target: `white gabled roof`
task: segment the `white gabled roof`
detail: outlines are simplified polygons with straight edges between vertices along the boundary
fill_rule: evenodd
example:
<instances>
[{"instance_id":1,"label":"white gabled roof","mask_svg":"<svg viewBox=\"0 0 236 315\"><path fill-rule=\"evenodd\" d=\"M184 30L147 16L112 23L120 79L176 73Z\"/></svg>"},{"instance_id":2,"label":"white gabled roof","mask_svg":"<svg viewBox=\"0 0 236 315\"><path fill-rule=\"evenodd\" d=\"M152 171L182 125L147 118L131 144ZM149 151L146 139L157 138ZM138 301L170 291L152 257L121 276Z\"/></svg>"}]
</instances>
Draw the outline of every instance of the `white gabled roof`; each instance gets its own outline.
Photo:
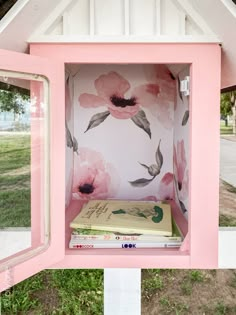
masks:
<instances>
[{"instance_id":1,"label":"white gabled roof","mask_svg":"<svg viewBox=\"0 0 236 315\"><path fill-rule=\"evenodd\" d=\"M0 37L1 47L18 51L24 51L27 45L26 42L119 42L220 42L217 36L201 16L188 2L188 0L58 0L18 0L17 2L4 18L0 22Z\"/></svg>"},{"instance_id":2,"label":"white gabled roof","mask_svg":"<svg viewBox=\"0 0 236 315\"><path fill-rule=\"evenodd\" d=\"M232 0L188 0L191 4L200 15L207 21L211 28L221 41L223 50L222 57L222 86L223 88L231 86L236 85L236 38L235 34L236 26L236 6Z\"/></svg>"},{"instance_id":3,"label":"white gabled roof","mask_svg":"<svg viewBox=\"0 0 236 315\"><path fill-rule=\"evenodd\" d=\"M23 52L27 51L28 43L37 42L63 43L90 42L194 42L208 42L223 43L223 87L236 84L236 60L234 56L236 51L236 42L234 38L234 31L236 27L236 7L231 0L18 0L12 8L0 22L0 48Z\"/></svg>"},{"instance_id":4,"label":"white gabled roof","mask_svg":"<svg viewBox=\"0 0 236 315\"><path fill-rule=\"evenodd\" d=\"M30 36L39 26L47 17L50 12L51 12L58 2L58 0L18 0L14 5L0 21L0 48L5 49L21 52L26 52L28 47L27 41Z\"/></svg>"}]
</instances>

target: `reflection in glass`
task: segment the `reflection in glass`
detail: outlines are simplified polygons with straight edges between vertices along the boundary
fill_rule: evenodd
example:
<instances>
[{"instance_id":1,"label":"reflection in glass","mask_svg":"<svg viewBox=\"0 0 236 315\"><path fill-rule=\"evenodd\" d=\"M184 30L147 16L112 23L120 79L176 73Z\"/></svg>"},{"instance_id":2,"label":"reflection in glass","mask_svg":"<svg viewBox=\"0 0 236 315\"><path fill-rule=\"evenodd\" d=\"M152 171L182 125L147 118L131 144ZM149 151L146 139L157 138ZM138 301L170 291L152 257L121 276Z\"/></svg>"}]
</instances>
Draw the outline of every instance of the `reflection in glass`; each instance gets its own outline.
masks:
<instances>
[{"instance_id":1,"label":"reflection in glass","mask_svg":"<svg viewBox=\"0 0 236 315\"><path fill-rule=\"evenodd\" d=\"M47 115L45 115L47 107L47 103L45 89L46 81L43 77L17 73L2 71L0 69L0 187L0 265L2 260L26 249L38 247L46 242L46 235L48 227L45 222L45 204L48 200L46 191L47 187L46 181L48 169L47 162L47 149L48 141L45 136L47 131Z\"/></svg>"}]
</instances>

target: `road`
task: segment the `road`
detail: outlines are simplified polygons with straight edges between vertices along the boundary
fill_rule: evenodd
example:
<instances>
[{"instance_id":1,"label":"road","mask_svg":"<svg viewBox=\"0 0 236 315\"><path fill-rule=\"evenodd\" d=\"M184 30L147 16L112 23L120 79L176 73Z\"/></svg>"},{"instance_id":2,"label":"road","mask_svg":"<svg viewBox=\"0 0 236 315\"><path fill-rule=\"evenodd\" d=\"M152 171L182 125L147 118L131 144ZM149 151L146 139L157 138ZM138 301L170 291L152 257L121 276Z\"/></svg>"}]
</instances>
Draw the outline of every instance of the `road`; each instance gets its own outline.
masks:
<instances>
[{"instance_id":1,"label":"road","mask_svg":"<svg viewBox=\"0 0 236 315\"><path fill-rule=\"evenodd\" d=\"M236 187L236 141L227 140L221 138L220 143L220 176L223 180Z\"/></svg>"}]
</instances>

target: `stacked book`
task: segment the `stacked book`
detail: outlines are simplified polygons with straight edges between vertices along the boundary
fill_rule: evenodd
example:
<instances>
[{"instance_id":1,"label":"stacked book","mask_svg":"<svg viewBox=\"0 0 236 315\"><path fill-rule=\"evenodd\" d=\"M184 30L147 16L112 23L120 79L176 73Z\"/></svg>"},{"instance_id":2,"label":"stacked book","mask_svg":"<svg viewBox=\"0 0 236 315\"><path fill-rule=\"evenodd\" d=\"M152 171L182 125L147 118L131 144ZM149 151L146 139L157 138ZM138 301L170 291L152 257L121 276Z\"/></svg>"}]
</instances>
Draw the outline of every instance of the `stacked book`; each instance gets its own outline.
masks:
<instances>
[{"instance_id":1,"label":"stacked book","mask_svg":"<svg viewBox=\"0 0 236 315\"><path fill-rule=\"evenodd\" d=\"M120 200L92 200L83 206L80 212L70 224L72 230L69 248L76 249L107 248L123 248L127 249L136 248L165 248L180 247L183 239L182 235L171 214L171 208L169 204L164 202L134 201Z\"/></svg>"}]
</instances>

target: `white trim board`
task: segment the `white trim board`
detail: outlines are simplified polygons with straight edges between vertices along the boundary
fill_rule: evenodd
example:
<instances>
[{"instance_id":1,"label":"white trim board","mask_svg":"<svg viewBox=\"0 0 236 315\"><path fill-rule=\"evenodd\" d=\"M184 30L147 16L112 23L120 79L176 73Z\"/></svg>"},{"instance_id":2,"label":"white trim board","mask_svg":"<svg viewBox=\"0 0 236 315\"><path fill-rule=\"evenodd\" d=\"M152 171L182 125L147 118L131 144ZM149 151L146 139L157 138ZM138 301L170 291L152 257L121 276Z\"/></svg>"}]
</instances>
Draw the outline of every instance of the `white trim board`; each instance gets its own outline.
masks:
<instances>
[{"instance_id":1,"label":"white trim board","mask_svg":"<svg viewBox=\"0 0 236 315\"><path fill-rule=\"evenodd\" d=\"M13 6L6 14L1 20L0 23L0 33L15 19L18 14L30 0L18 0Z\"/></svg>"},{"instance_id":2,"label":"white trim board","mask_svg":"<svg viewBox=\"0 0 236 315\"><path fill-rule=\"evenodd\" d=\"M200 35L196 36L190 35L181 35L177 37L169 35L147 36L98 36L66 35L41 35L37 37L32 37L27 41L30 43L90 43L125 43L123 42L138 43L220 43L220 40L214 36L208 35Z\"/></svg>"},{"instance_id":3,"label":"white trim board","mask_svg":"<svg viewBox=\"0 0 236 315\"><path fill-rule=\"evenodd\" d=\"M73 42L124 42L129 41L133 42L132 21L137 24L136 17L134 21L131 15L132 11L130 8L134 3L129 0L117 0L118 5L120 3L118 15L123 27L118 36L107 36L103 33L105 25L102 26L102 30L96 28L97 23L107 23L105 28L116 28L115 24L108 20L98 20L100 9L102 13L106 0L101 1L101 7L98 2L96 8L94 0L88 0L89 8L81 6L77 0L60 0L56 7L50 12L48 16L36 29L32 30L31 34L28 39L28 42L56 42L60 43L65 42L72 42L69 35L73 35ZM219 42L217 35L213 32L208 24L187 0L155 0L153 3L153 30L149 29L146 34L147 39L144 41L151 41L162 42L162 37L157 36L166 34L168 38L165 42ZM64 24L64 18L67 13L69 15L77 10L84 12L84 17L87 16L87 23L85 19L82 23L90 30L84 35L79 37L81 24L74 33L69 34L68 30L73 29L73 19L66 20L67 28L62 27L60 35L54 36L52 30L57 26ZM200 33L191 33L191 41L189 40L189 36L182 36L187 34L186 27L186 19L198 29ZM139 11L146 8L146 4L144 0L135 3L136 9L138 8ZM145 20L141 20L144 29L149 16L147 15ZM135 37L139 42L139 30L136 30ZM168 24L176 24L173 31L173 25L169 28ZM97 31L98 38L94 39L94 35ZM148 15L151 12L149 8ZM162 27L167 28L162 30ZM143 42L142 37L140 42ZM162 25L163 20L164 24Z\"/></svg>"},{"instance_id":4,"label":"white trim board","mask_svg":"<svg viewBox=\"0 0 236 315\"><path fill-rule=\"evenodd\" d=\"M236 228L232 227L221 227L223 228L219 228L219 237L218 258L218 265L220 269L232 269L230 268L236 269Z\"/></svg>"}]
</instances>

